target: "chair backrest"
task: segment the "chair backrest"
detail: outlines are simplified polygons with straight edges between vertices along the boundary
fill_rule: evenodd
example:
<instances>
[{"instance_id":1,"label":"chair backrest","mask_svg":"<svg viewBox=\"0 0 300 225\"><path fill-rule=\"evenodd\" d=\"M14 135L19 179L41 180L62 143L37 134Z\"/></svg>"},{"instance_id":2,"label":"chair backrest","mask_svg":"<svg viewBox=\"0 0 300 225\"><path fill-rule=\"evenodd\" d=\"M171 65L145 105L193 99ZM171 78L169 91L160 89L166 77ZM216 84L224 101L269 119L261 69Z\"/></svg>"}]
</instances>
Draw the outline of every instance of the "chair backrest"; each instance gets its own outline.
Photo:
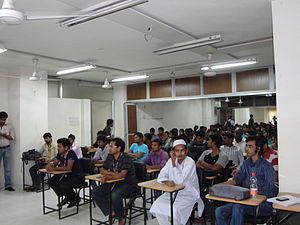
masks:
<instances>
[{"instance_id":1,"label":"chair backrest","mask_svg":"<svg viewBox=\"0 0 300 225\"><path fill-rule=\"evenodd\" d=\"M202 154L206 149L205 146L188 146L188 156L190 156L196 163L197 161Z\"/></svg>"},{"instance_id":2,"label":"chair backrest","mask_svg":"<svg viewBox=\"0 0 300 225\"><path fill-rule=\"evenodd\" d=\"M84 173L87 174L93 174L94 166L93 167L93 162L91 158L80 158L79 161L83 170Z\"/></svg>"},{"instance_id":3,"label":"chair backrest","mask_svg":"<svg viewBox=\"0 0 300 225\"><path fill-rule=\"evenodd\" d=\"M146 164L139 162L133 162L134 164L136 176L136 179L139 181L145 181L146 179L147 172L146 165Z\"/></svg>"},{"instance_id":4,"label":"chair backrest","mask_svg":"<svg viewBox=\"0 0 300 225\"><path fill-rule=\"evenodd\" d=\"M81 147L81 149L83 157L87 157L88 155L88 148L86 147Z\"/></svg>"}]
</instances>

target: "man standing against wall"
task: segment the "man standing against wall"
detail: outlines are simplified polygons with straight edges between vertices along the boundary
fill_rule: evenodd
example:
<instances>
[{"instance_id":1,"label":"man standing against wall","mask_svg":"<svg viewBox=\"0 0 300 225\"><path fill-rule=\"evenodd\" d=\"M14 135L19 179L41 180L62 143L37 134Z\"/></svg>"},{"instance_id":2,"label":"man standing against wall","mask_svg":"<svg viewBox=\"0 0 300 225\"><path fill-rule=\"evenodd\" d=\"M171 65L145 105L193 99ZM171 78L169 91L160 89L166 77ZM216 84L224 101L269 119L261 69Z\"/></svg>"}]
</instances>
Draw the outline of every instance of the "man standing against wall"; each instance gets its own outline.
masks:
<instances>
[{"instance_id":1,"label":"man standing against wall","mask_svg":"<svg viewBox=\"0 0 300 225\"><path fill-rule=\"evenodd\" d=\"M0 111L0 166L3 157L4 172L5 180L5 190L10 191L16 191L12 188L11 183L11 178L9 166L10 152L10 142L15 139L14 138L14 132L11 126L5 123L8 117L7 113L2 111L1 113Z\"/></svg>"}]
</instances>

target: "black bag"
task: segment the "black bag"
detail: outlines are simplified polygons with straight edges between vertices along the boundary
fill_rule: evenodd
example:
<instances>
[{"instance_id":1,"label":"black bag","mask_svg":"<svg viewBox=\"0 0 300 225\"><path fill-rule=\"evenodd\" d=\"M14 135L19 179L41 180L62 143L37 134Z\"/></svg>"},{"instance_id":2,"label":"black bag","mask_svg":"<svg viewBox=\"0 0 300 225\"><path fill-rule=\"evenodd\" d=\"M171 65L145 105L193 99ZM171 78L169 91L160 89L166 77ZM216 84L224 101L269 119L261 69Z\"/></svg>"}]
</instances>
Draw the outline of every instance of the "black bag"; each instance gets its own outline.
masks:
<instances>
[{"instance_id":1,"label":"black bag","mask_svg":"<svg viewBox=\"0 0 300 225\"><path fill-rule=\"evenodd\" d=\"M34 161L40 158L41 157L41 153L37 152L35 149L31 149L31 150L26 151L28 152L23 152L22 155L22 160L25 161L26 165L28 162L29 161Z\"/></svg>"},{"instance_id":2,"label":"black bag","mask_svg":"<svg viewBox=\"0 0 300 225\"><path fill-rule=\"evenodd\" d=\"M221 184L219 185L215 185L209 188L209 194L213 196L232 199L238 201L250 198L250 190L247 188L242 187L238 186L230 185L225 185Z\"/></svg>"}]
</instances>

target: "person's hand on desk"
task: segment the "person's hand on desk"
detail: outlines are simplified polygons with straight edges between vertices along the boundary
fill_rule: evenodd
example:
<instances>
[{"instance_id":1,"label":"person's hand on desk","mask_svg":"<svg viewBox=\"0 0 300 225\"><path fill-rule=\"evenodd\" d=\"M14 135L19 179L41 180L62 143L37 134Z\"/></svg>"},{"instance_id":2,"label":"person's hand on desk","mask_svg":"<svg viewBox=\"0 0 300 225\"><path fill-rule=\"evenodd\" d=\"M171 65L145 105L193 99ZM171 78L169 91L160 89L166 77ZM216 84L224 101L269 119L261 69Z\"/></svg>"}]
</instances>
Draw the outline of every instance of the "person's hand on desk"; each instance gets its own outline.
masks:
<instances>
[{"instance_id":1,"label":"person's hand on desk","mask_svg":"<svg viewBox=\"0 0 300 225\"><path fill-rule=\"evenodd\" d=\"M165 181L163 182L166 186L173 187L176 185L173 181L172 181Z\"/></svg>"},{"instance_id":2,"label":"person's hand on desk","mask_svg":"<svg viewBox=\"0 0 300 225\"><path fill-rule=\"evenodd\" d=\"M233 176L237 175L239 172L239 170L238 169L234 169L231 174Z\"/></svg>"},{"instance_id":3,"label":"person's hand on desk","mask_svg":"<svg viewBox=\"0 0 300 225\"><path fill-rule=\"evenodd\" d=\"M46 168L47 171L54 171L55 169L55 167L53 166L48 166L52 164L48 164Z\"/></svg>"},{"instance_id":4,"label":"person's hand on desk","mask_svg":"<svg viewBox=\"0 0 300 225\"><path fill-rule=\"evenodd\" d=\"M100 179L101 184L102 183L105 183L108 179L109 178L105 175L102 175Z\"/></svg>"}]
</instances>

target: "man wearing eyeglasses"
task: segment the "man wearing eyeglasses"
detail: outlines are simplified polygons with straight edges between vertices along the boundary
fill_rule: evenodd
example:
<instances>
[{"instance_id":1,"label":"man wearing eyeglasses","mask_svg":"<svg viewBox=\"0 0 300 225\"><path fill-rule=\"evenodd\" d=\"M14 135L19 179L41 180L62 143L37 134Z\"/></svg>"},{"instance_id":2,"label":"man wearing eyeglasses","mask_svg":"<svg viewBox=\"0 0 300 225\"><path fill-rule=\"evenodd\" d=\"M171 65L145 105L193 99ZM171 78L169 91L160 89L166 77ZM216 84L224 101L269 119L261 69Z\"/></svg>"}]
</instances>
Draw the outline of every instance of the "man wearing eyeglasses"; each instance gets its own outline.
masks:
<instances>
[{"instance_id":1,"label":"man wearing eyeglasses","mask_svg":"<svg viewBox=\"0 0 300 225\"><path fill-rule=\"evenodd\" d=\"M174 213L174 224L179 225L186 224L192 211L194 205L198 201L198 210L199 216L201 216L204 206L202 201L200 197L200 193L195 163L193 159L187 156L188 150L187 150L185 141L181 139L174 141L172 150L170 153L171 157L161 171L158 177L157 181L171 187L177 185L184 185L185 187L183 190L179 191L174 203L173 207ZM165 193L158 198L151 207L150 212L157 217L157 219L160 225L169 225L170 223L169 219L170 215L170 197L168 193Z\"/></svg>"}]
</instances>

